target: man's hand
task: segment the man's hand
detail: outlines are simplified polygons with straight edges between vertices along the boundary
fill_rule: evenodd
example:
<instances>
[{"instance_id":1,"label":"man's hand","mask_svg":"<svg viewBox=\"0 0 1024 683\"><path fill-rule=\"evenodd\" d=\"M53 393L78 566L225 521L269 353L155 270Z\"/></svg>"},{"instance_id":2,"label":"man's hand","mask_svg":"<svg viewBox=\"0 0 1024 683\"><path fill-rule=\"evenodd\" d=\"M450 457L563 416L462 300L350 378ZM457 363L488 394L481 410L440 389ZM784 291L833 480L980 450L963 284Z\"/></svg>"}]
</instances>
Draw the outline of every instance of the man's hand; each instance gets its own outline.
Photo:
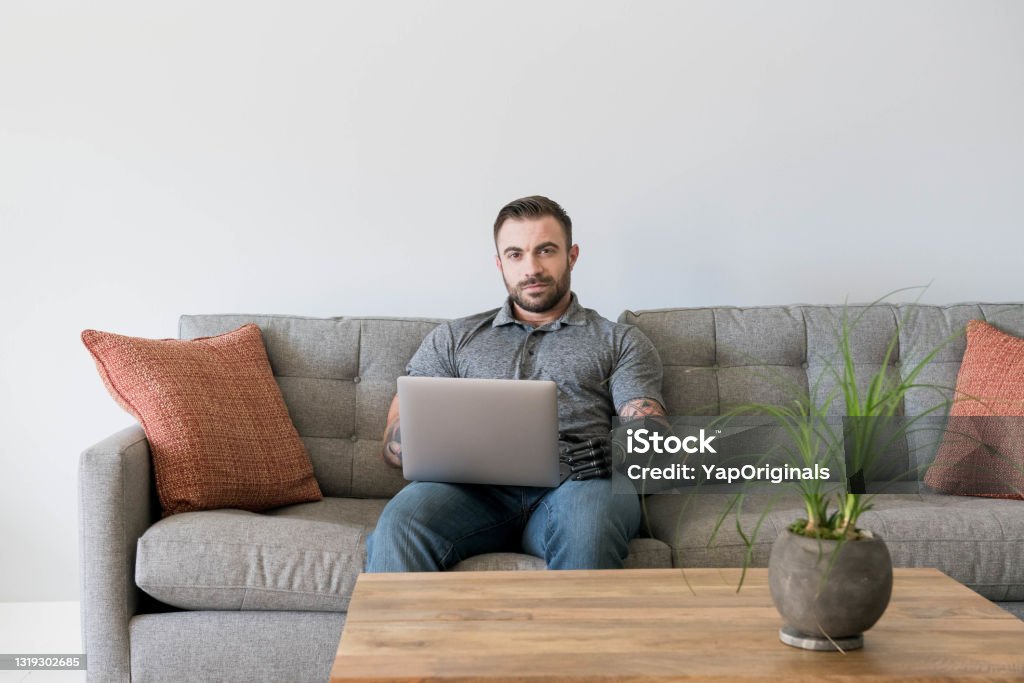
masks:
<instances>
[{"instance_id":1,"label":"man's hand","mask_svg":"<svg viewBox=\"0 0 1024 683\"><path fill-rule=\"evenodd\" d=\"M559 462L566 465L570 468L569 478L576 480L583 480L610 477L612 469L611 446L608 437L593 437L574 444L561 445L560 449Z\"/></svg>"},{"instance_id":2,"label":"man's hand","mask_svg":"<svg viewBox=\"0 0 1024 683\"><path fill-rule=\"evenodd\" d=\"M564 444L560 447L559 463L568 467L570 471L569 478L576 480L611 477L613 464L611 440L607 437L599 436L584 439L576 443ZM621 417L628 420L644 420L651 419L668 427L665 410L658 401L645 398L631 400L621 406L618 412Z\"/></svg>"},{"instance_id":3,"label":"man's hand","mask_svg":"<svg viewBox=\"0 0 1024 683\"><path fill-rule=\"evenodd\" d=\"M385 429L381 454L385 462L392 466L397 468L402 467L401 438L398 396L396 395L393 399L387 417L387 425Z\"/></svg>"},{"instance_id":4,"label":"man's hand","mask_svg":"<svg viewBox=\"0 0 1024 683\"><path fill-rule=\"evenodd\" d=\"M646 398L639 398L625 403L618 410L621 421L620 428L626 427L643 428L664 438L673 435L674 430L665 409L658 401ZM653 467L672 466L680 461L678 454L662 453L651 453L645 456L631 456L627 454L621 433L616 438L616 458L615 467L621 471L630 464L635 463ZM641 484L634 482L639 494L655 493L675 488L676 484L673 480L645 481ZM684 455L681 462L685 463L688 456Z\"/></svg>"}]
</instances>

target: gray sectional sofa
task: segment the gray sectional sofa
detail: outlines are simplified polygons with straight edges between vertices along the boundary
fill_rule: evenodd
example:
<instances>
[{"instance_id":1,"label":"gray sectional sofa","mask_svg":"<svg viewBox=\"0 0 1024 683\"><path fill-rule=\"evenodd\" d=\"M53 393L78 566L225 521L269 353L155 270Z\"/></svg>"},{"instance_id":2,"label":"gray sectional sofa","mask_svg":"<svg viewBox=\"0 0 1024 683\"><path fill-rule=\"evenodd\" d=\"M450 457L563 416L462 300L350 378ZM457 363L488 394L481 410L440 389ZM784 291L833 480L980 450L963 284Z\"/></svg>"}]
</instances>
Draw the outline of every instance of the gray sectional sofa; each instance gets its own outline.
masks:
<instances>
[{"instance_id":1,"label":"gray sectional sofa","mask_svg":"<svg viewBox=\"0 0 1024 683\"><path fill-rule=\"evenodd\" d=\"M285 316L205 315L180 318L181 338L215 335L253 321L262 328L270 360L295 424L310 453L325 500L257 514L235 510L205 511L160 518L147 442L140 426L129 427L83 452L80 462L80 529L82 618L90 681L325 681L331 666L354 582L363 562L366 539L387 499L405 484L399 472L384 465L378 456L387 407L405 363L438 320L339 317L324 319ZM639 326L657 346L665 367L664 395L670 415L709 414L730 403L781 399L751 361L755 358L804 387L822 371L821 359L831 357L840 307L795 305L780 307L671 309L622 313L620 321ZM1024 501L946 496L920 491L880 497L861 523L885 537L897 566L935 566L1019 615L1024 602ZM706 544L726 495L701 494L680 514L685 495L648 496L646 535L630 544L629 567L739 566L745 548L730 524L724 526L713 546ZM896 374L972 318L988 320L1010 334L1024 337L1024 303L917 306L912 324L904 328L889 371ZM877 370L887 342L908 308L884 304L870 311L853 338L859 365ZM965 347L961 336L931 362L919 381L952 388ZM778 530L792 520L800 506L789 500L770 513L754 554L755 564L766 565L768 549ZM543 569L539 558L509 553L469 558L456 569ZM904 410L911 416L936 400L923 389L908 394ZM745 506L752 524L758 500Z\"/></svg>"}]
</instances>

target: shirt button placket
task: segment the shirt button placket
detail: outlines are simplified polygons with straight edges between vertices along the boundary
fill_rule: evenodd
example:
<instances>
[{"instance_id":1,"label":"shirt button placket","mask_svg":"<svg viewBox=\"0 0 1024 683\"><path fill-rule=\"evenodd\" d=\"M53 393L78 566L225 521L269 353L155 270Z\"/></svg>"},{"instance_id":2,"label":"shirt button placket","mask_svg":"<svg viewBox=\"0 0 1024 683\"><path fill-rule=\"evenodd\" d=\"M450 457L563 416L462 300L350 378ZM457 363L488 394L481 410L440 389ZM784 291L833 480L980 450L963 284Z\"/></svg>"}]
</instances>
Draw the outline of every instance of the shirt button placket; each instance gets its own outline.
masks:
<instances>
[{"instance_id":1,"label":"shirt button placket","mask_svg":"<svg viewBox=\"0 0 1024 683\"><path fill-rule=\"evenodd\" d=\"M532 369L533 341L534 341L533 330L528 332L523 344L522 350L519 356L519 363L518 372L520 378L530 377L531 367Z\"/></svg>"}]
</instances>

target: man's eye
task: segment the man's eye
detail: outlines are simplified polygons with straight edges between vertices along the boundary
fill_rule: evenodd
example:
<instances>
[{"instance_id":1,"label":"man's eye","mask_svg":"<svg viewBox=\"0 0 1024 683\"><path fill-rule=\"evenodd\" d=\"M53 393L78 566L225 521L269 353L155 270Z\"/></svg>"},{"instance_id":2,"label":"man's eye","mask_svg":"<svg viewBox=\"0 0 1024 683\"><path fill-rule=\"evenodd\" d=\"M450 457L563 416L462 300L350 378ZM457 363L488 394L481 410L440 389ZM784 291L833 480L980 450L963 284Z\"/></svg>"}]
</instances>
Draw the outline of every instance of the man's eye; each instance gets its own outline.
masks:
<instances>
[{"instance_id":1,"label":"man's eye","mask_svg":"<svg viewBox=\"0 0 1024 683\"><path fill-rule=\"evenodd\" d=\"M553 248L548 247L541 250L541 253L546 255L551 254L554 252Z\"/></svg>"},{"instance_id":2,"label":"man's eye","mask_svg":"<svg viewBox=\"0 0 1024 683\"><path fill-rule=\"evenodd\" d=\"M510 252L507 256L510 260L514 260L520 257L521 255L520 253L516 252Z\"/></svg>"}]
</instances>

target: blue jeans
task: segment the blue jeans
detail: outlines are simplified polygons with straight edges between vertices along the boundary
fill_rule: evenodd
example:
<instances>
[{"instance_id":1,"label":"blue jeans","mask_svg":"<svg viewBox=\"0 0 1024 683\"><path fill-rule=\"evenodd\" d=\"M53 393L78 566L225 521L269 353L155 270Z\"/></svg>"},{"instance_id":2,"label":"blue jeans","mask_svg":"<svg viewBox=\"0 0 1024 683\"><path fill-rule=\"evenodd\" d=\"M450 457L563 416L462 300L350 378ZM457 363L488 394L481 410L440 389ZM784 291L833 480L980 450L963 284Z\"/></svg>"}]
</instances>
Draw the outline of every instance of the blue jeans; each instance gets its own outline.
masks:
<instances>
[{"instance_id":1,"label":"blue jeans","mask_svg":"<svg viewBox=\"0 0 1024 683\"><path fill-rule=\"evenodd\" d=\"M634 494L612 493L611 479L591 479L582 481L568 480L555 489L545 488L414 482L405 487L387 504L373 532L367 540L366 572L435 571L448 569L468 557L489 552L523 552L543 558L549 569L589 569L620 568L628 553L628 543L639 529L641 514L639 500Z\"/></svg>"}]
</instances>

